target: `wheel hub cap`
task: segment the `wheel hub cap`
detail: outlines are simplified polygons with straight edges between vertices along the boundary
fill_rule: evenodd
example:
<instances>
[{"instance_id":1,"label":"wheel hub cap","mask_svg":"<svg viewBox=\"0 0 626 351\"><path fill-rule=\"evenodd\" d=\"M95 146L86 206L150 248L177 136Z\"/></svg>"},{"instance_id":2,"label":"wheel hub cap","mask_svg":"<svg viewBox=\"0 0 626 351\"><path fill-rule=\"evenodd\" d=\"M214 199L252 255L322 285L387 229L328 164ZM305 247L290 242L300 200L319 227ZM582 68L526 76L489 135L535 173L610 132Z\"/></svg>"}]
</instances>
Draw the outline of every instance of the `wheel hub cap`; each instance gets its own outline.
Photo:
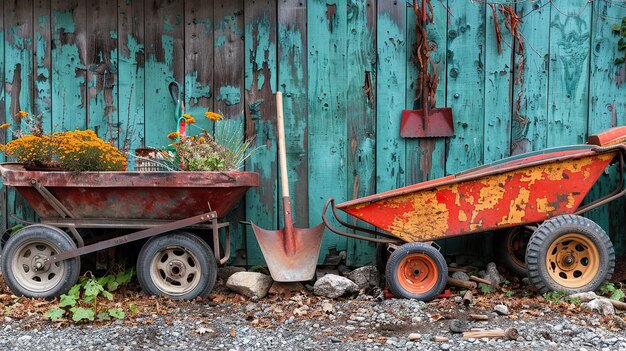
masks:
<instances>
[{"instance_id":1,"label":"wheel hub cap","mask_svg":"<svg viewBox=\"0 0 626 351\"><path fill-rule=\"evenodd\" d=\"M584 286L592 281L598 272L600 255L597 248L593 242L587 237L578 233L569 233L561 236L554 241L548 249L546 257L546 266L548 269L548 273L553 280L559 284L567 288L579 288Z\"/></svg>"}]
</instances>

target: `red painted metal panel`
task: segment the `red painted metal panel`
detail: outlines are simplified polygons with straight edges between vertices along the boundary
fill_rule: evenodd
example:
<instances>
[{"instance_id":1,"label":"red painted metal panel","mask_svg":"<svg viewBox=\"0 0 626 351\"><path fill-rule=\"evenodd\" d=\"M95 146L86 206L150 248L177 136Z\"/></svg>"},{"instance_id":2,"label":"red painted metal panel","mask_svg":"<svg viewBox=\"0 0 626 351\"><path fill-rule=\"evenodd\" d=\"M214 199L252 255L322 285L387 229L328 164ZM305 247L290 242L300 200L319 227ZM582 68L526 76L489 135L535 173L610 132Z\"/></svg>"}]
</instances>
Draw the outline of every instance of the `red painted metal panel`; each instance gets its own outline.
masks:
<instances>
[{"instance_id":1,"label":"red painted metal panel","mask_svg":"<svg viewBox=\"0 0 626 351\"><path fill-rule=\"evenodd\" d=\"M575 211L593 184L615 156L615 153L599 154L590 149L563 150L521 158L515 158L510 161L473 169L456 176L450 176L402 188L341 204L337 207L358 218L387 231L405 241L424 241L542 221L550 217Z\"/></svg>"},{"instance_id":2,"label":"red painted metal panel","mask_svg":"<svg viewBox=\"0 0 626 351\"><path fill-rule=\"evenodd\" d=\"M162 219L173 220L195 216L209 211L209 204L220 218L226 215L245 193L249 187L258 185L258 174L250 172L84 172L80 173L60 172L45 172L27 171L4 165L0 166L3 184L14 187L24 196L39 215L44 218L58 218L59 214L52 208L31 184L31 180L36 180L50 191L75 217L88 218L146 219Z\"/></svg>"}]
</instances>

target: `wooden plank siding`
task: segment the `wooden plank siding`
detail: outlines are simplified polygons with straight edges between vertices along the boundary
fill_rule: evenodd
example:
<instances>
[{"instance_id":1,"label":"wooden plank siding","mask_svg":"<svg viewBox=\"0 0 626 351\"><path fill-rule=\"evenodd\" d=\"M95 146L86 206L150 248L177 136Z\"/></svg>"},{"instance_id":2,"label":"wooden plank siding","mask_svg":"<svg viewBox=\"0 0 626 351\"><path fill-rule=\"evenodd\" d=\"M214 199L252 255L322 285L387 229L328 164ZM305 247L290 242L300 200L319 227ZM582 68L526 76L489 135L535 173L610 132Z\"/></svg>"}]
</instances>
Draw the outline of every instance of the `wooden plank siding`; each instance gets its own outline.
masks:
<instances>
[{"instance_id":1,"label":"wooden plank siding","mask_svg":"<svg viewBox=\"0 0 626 351\"><path fill-rule=\"evenodd\" d=\"M175 106L167 86L176 81L187 112L198 121L191 134L219 129L253 138L255 151L245 164L245 169L260 173L261 181L227 217L232 225L232 264L263 264L263 257L250 227L238 225L244 219L267 229L282 227L276 132L275 92L283 90L289 179L295 223L299 228L320 224L323 205L330 196L341 202L452 174L509 156L554 146L584 143L588 135L626 123L625 65L616 66L618 36L611 30L626 14L625 6L609 1L534 1L510 2L519 16L523 51L517 52L518 38L512 37L501 9L480 1L432 1L434 21L427 28L433 70L440 79L435 95L437 107L451 107L456 135L450 138L404 139L399 134L402 109L422 109L416 87L418 71L412 60L416 15L407 2L373 0L5 0L0 8L0 110L0 122L13 125L0 133L0 143L16 138L27 126L14 116L20 109L41 117L45 132L89 127L127 152L143 146L161 147L168 144L167 134L176 129ZM347 265L356 266L373 262L374 245L325 231L319 262L341 251L347 252ZM619 255L626 253L626 222L623 199L588 214L610 234ZM23 199L10 190L0 194L3 229L12 224L10 214L35 220L34 213ZM441 240L446 254L486 252L492 242L486 237ZM612 166L591 190L586 202L611 191L617 179L617 170ZM213 122L203 117L208 110L223 114L223 121Z\"/></svg>"}]
</instances>

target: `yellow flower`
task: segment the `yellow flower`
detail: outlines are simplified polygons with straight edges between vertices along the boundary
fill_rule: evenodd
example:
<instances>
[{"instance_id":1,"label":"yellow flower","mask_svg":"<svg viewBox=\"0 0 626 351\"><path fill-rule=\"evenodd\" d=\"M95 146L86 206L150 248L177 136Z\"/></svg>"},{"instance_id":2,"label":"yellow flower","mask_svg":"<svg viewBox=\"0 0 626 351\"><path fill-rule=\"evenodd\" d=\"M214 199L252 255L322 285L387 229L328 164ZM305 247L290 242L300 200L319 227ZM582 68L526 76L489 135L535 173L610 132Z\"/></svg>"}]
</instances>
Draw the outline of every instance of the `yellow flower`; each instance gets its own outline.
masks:
<instances>
[{"instance_id":1,"label":"yellow flower","mask_svg":"<svg viewBox=\"0 0 626 351\"><path fill-rule=\"evenodd\" d=\"M3 129L5 129L11 126L11 124L7 123L3 123L5 124L0 125L0 130Z\"/></svg>"},{"instance_id":2,"label":"yellow flower","mask_svg":"<svg viewBox=\"0 0 626 351\"><path fill-rule=\"evenodd\" d=\"M187 124L192 124L196 122L195 118L192 116L188 114L184 114L182 115L185 119Z\"/></svg>"},{"instance_id":3,"label":"yellow flower","mask_svg":"<svg viewBox=\"0 0 626 351\"><path fill-rule=\"evenodd\" d=\"M29 115L28 114L28 113L24 111L21 110L19 111L13 116L23 118Z\"/></svg>"},{"instance_id":4,"label":"yellow flower","mask_svg":"<svg viewBox=\"0 0 626 351\"><path fill-rule=\"evenodd\" d=\"M223 118L224 117L220 114L213 112L205 112L205 114L206 118L210 119L214 121L222 120Z\"/></svg>"},{"instance_id":5,"label":"yellow flower","mask_svg":"<svg viewBox=\"0 0 626 351\"><path fill-rule=\"evenodd\" d=\"M172 132L167 135L167 137L168 139L173 140L177 139L180 135L180 133L178 132Z\"/></svg>"}]
</instances>

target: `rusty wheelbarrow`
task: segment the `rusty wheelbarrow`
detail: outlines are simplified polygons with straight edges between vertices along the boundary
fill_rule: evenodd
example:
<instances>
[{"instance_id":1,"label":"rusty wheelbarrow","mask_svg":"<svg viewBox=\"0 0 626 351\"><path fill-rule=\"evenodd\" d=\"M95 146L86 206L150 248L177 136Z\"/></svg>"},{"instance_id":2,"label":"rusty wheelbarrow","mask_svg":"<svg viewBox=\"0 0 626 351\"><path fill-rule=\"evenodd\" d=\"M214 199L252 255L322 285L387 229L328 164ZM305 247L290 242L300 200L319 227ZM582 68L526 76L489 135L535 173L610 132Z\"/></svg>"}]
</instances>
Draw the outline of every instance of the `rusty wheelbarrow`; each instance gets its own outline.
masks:
<instances>
[{"instance_id":1,"label":"rusty wheelbarrow","mask_svg":"<svg viewBox=\"0 0 626 351\"><path fill-rule=\"evenodd\" d=\"M385 269L389 288L396 296L426 300L434 299L445 288L447 277L447 266L443 256L431 243L435 240L506 228L529 226L534 229L526 249L525 264L531 283L542 293L553 290L569 293L594 290L611 277L615 261L614 249L605 231L596 223L579 215L626 194L623 171L626 154L626 127L618 127L590 137L587 144L553 148L511 157L457 174L346 202L335 206L333 198L328 200L323 212L324 223L334 232L346 236L387 244L391 253ZM613 192L593 202L580 206L585 196L611 162L619 162L619 184ZM336 208L380 229L383 233L349 224L339 219ZM332 227L325 215L329 204L337 221L348 228L377 236L373 237L344 232Z\"/></svg>"},{"instance_id":2,"label":"rusty wheelbarrow","mask_svg":"<svg viewBox=\"0 0 626 351\"><path fill-rule=\"evenodd\" d=\"M230 254L229 222L219 222L235 205L249 187L258 185L258 174L249 172L83 172L79 174L68 172L29 171L19 164L1 164L2 184L15 188L29 203L40 218L40 223L32 223L16 218L27 226L11 235L3 237L4 244L0 263L5 280L15 294L38 298L51 298L66 292L76 283L79 275L82 255L149 238L143 245L137 257L137 277L144 291L152 295L165 295L178 299L192 299L198 296L206 297L215 285L218 264L226 262ZM225 253L221 253L220 233L223 234Z\"/></svg>"}]
</instances>

